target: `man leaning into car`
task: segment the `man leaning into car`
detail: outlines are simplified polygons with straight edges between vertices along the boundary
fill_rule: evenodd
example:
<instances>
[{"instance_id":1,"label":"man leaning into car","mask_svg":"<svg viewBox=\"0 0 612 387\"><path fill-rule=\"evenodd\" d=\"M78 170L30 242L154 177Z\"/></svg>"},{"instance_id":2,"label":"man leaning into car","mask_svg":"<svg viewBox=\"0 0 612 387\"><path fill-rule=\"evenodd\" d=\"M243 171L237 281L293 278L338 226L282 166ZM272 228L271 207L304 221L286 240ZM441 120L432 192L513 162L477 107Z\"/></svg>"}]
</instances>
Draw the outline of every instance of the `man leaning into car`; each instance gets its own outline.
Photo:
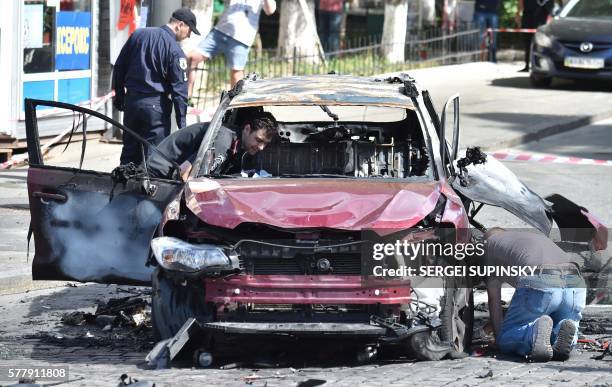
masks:
<instances>
[{"instance_id":1,"label":"man leaning into car","mask_svg":"<svg viewBox=\"0 0 612 387\"><path fill-rule=\"evenodd\" d=\"M262 111L258 108L244 108L239 111L238 128L232 129L222 126L216 136L213 147L215 151L213 164L209 170L216 174L230 174L239 173L247 167L253 160L253 156L264 149L278 135L278 125L272 114ZM193 163L194 160L209 126L209 122L194 124L179 130L170 135L159 144L158 149L171 160L182 166L185 162ZM148 161L147 165L150 175L154 177L170 179L174 177L172 165L158 153L154 152Z\"/></svg>"}]
</instances>

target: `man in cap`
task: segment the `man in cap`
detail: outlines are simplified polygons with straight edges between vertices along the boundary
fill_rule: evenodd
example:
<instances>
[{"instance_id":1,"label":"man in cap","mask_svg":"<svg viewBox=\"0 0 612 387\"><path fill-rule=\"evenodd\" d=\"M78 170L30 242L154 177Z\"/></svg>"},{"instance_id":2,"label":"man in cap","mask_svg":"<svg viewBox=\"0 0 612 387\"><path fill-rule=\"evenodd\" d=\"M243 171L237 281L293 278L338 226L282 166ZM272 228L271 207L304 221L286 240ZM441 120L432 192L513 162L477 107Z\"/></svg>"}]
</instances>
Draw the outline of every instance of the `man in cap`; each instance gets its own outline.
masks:
<instances>
[{"instance_id":1,"label":"man in cap","mask_svg":"<svg viewBox=\"0 0 612 387\"><path fill-rule=\"evenodd\" d=\"M196 17L188 8L181 8L174 11L168 23L161 27L152 27L137 29L130 37L122 49L115 63L112 81L113 88L115 92L114 105L118 110L124 111L123 124L136 132L155 146L170 134L172 105L174 105L177 125L180 129L185 126L188 93L187 59L178 42L190 37L191 33L200 34L196 27ZM127 132L123 136L123 147L120 159L121 164L133 163L138 164L142 161L143 153L137 140ZM148 154L152 151L147 149Z\"/></svg>"}]
</instances>

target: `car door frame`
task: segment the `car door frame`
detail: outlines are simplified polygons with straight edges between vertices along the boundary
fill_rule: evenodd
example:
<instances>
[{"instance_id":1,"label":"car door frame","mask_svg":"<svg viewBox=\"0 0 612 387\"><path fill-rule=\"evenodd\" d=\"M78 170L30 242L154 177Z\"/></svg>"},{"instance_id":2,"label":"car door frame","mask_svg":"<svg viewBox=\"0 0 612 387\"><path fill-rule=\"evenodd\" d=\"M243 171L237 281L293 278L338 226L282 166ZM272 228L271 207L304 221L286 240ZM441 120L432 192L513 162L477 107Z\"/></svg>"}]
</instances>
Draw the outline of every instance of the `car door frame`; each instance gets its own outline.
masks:
<instances>
[{"instance_id":1,"label":"car door frame","mask_svg":"<svg viewBox=\"0 0 612 387\"><path fill-rule=\"evenodd\" d=\"M150 240L154 237L167 204L181 192L184 184L181 179L171 180L150 178L145 167L144 173L118 178L116 174L82 169L85 146L81 149L81 165L77 168L45 165L41 151L36 110L37 105L65 109L82 114L84 124L91 115L131 134L140 144L148 146L167 160L179 171L178 165L134 131L98 112L79 106L53 101L25 99L27 145L30 167L28 171L28 191L31 217L30 232L34 237L35 253L32 265L33 280L70 280L74 281L123 284L149 284L152 270L148 265L150 256ZM86 141L86 123L83 128L83 141Z\"/></svg>"}]
</instances>

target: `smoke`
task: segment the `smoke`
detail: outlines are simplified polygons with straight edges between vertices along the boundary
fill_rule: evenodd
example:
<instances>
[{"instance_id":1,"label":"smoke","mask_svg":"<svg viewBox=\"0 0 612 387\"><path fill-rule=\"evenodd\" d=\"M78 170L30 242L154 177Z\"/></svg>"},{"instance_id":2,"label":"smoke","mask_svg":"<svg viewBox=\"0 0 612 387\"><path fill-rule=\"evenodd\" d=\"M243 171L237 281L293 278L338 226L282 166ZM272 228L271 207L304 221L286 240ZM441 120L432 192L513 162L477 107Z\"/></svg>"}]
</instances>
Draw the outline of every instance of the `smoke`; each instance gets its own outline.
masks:
<instances>
[{"instance_id":1,"label":"smoke","mask_svg":"<svg viewBox=\"0 0 612 387\"><path fill-rule=\"evenodd\" d=\"M108 193L67 190L68 199L63 203L48 202L49 216L44 216L46 223L43 229L45 235L49 236L51 248L51 260L58 263L63 272L76 280L100 282L111 278L115 281L118 279L149 282L152 269L144 265L148 259L150 238L161 219L161 212L152 201L144 199L142 196L127 192L116 194L111 202L108 201Z\"/></svg>"}]
</instances>

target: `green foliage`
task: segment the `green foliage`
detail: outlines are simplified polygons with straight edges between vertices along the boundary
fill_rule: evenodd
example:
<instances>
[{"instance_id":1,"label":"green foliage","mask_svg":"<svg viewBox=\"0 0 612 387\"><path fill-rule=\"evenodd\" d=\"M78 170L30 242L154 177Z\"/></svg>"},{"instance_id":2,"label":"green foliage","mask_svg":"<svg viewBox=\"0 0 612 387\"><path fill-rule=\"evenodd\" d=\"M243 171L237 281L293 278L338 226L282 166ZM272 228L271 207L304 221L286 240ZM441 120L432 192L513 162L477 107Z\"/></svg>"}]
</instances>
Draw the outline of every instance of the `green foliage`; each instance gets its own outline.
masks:
<instances>
[{"instance_id":1,"label":"green foliage","mask_svg":"<svg viewBox=\"0 0 612 387\"><path fill-rule=\"evenodd\" d=\"M518 27L515 22L515 16L518 9L518 4L519 0L502 0L501 4L500 15L500 28L514 28Z\"/></svg>"}]
</instances>

